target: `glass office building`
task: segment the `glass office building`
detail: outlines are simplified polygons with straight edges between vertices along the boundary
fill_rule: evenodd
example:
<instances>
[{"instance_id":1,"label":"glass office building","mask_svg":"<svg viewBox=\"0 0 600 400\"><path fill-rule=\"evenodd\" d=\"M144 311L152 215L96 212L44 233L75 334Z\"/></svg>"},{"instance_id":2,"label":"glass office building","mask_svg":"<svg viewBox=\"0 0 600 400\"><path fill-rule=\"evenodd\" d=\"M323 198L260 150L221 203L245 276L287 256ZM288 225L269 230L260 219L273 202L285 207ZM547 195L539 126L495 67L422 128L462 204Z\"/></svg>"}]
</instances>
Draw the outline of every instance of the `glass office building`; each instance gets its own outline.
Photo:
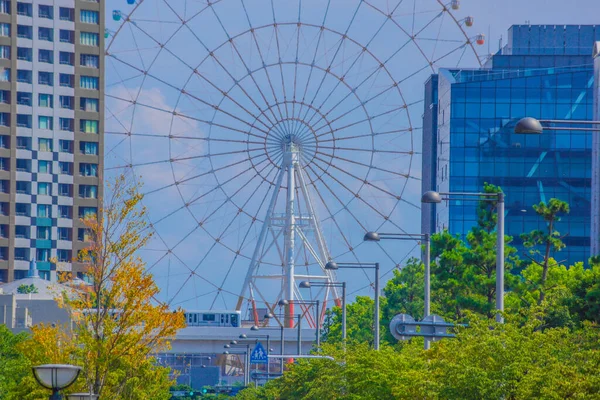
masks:
<instances>
[{"instance_id":1,"label":"glass office building","mask_svg":"<svg viewBox=\"0 0 600 400\"><path fill-rule=\"evenodd\" d=\"M574 130L546 131L541 135L518 135L513 132L515 123L521 118L592 120L594 79L592 53L594 43L600 36L600 26L524 26L510 27L508 44L489 59L484 69L470 70L443 69L426 84L423 142L423 191L432 190L443 192L479 192L486 182L501 186L506 195L506 234L511 236L521 256L524 250L519 234L536 229L545 229L545 224L532 210L533 205L554 197L567 201L571 206L571 213L563 218L556 228L563 236L567 247L554 257L567 263L587 260L590 254L590 220L592 132ZM422 232L435 232L446 228L451 232L465 235L476 223L476 208L473 202L450 201L433 206L423 205Z\"/></svg>"}]
</instances>

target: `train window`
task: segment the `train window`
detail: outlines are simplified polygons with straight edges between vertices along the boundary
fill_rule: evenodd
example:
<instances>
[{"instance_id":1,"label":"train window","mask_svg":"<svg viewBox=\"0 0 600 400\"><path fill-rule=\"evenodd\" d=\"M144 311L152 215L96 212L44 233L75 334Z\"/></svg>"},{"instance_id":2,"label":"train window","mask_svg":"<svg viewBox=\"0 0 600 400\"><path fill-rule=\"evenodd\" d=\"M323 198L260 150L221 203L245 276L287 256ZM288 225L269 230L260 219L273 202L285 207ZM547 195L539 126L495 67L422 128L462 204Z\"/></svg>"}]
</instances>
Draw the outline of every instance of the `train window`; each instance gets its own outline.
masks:
<instances>
[{"instance_id":1,"label":"train window","mask_svg":"<svg viewBox=\"0 0 600 400\"><path fill-rule=\"evenodd\" d=\"M229 315L227 314L225 314L225 323L227 323L228 325L229 321Z\"/></svg>"},{"instance_id":2,"label":"train window","mask_svg":"<svg viewBox=\"0 0 600 400\"><path fill-rule=\"evenodd\" d=\"M221 323L222 325L225 321L224 320L224 316L222 313L220 317Z\"/></svg>"},{"instance_id":3,"label":"train window","mask_svg":"<svg viewBox=\"0 0 600 400\"><path fill-rule=\"evenodd\" d=\"M192 314L189 314L187 315L188 319L188 323L192 323Z\"/></svg>"},{"instance_id":4,"label":"train window","mask_svg":"<svg viewBox=\"0 0 600 400\"><path fill-rule=\"evenodd\" d=\"M203 314L203 321L215 321L215 314Z\"/></svg>"},{"instance_id":5,"label":"train window","mask_svg":"<svg viewBox=\"0 0 600 400\"><path fill-rule=\"evenodd\" d=\"M238 319L236 314L231 314L231 322L232 326L237 327L238 325Z\"/></svg>"},{"instance_id":6,"label":"train window","mask_svg":"<svg viewBox=\"0 0 600 400\"><path fill-rule=\"evenodd\" d=\"M193 323L197 323L197 314L193 314Z\"/></svg>"}]
</instances>

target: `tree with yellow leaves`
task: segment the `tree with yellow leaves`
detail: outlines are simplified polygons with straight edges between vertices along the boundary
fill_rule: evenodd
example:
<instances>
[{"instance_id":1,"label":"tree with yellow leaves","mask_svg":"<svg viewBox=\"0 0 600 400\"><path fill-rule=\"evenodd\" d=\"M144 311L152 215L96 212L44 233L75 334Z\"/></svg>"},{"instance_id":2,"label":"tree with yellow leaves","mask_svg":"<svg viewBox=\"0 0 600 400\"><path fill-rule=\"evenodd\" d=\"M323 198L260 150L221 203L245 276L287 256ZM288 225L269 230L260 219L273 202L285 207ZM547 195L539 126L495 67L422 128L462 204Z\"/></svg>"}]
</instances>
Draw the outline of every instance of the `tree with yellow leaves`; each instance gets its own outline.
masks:
<instances>
[{"instance_id":1,"label":"tree with yellow leaves","mask_svg":"<svg viewBox=\"0 0 600 400\"><path fill-rule=\"evenodd\" d=\"M168 399L171 382L168 376L168 370L156 365L153 354L167 349L176 332L185 325L182 310L173 311L165 304L155 301L159 290L142 260L135 253L149 241L151 235L146 222L146 210L141 204L142 196L138 190L140 185L130 184L126 176L120 176L106 188L107 193L99 216L82 220L87 232L87 247L78 253L78 261L86 266L85 273L92 285L86 290L77 290L73 295L61 297L58 301L69 310L72 318L71 326L54 327L42 325L32 328L32 338L23 344L22 349L33 363L59 362L80 365L84 369L73 390L93 391L103 399Z\"/></svg>"}]
</instances>

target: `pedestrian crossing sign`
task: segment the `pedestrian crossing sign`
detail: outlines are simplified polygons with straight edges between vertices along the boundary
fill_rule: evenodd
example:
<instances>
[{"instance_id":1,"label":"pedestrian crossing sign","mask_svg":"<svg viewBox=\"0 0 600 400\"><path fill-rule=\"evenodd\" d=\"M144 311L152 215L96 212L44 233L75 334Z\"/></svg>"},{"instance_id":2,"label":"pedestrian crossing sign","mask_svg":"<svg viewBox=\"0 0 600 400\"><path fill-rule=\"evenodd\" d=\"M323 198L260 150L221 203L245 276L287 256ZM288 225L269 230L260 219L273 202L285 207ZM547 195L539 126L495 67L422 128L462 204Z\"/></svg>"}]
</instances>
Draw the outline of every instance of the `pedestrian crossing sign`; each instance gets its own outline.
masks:
<instances>
[{"instance_id":1,"label":"pedestrian crossing sign","mask_svg":"<svg viewBox=\"0 0 600 400\"><path fill-rule=\"evenodd\" d=\"M260 342L257 342L257 343L252 352L251 351L250 362L252 364L267 364L268 362L268 354Z\"/></svg>"}]
</instances>

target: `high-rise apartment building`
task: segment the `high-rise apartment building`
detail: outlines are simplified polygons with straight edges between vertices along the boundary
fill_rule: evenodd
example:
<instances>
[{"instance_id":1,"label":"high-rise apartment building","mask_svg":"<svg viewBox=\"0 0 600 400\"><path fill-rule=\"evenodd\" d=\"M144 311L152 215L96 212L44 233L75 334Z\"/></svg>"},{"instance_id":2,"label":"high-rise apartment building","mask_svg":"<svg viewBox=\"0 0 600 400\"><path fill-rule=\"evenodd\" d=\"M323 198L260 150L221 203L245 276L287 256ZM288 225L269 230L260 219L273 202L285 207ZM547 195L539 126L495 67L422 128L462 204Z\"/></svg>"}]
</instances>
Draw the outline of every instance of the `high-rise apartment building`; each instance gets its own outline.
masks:
<instances>
[{"instance_id":1,"label":"high-rise apartment building","mask_svg":"<svg viewBox=\"0 0 600 400\"><path fill-rule=\"evenodd\" d=\"M593 120L593 88L594 82L592 52L594 42L600 38L600 26L519 25L510 27L507 45L490 58L483 69L469 70L443 69L426 83L423 141L423 191L432 190L443 192L480 192L486 182L501 186L506 194L506 234L511 236L521 255L524 251L519 234L536 229L545 229L545 223L533 212L532 205L555 197L570 202L571 212L555 227L564 237L567 248L555 255L557 260L567 262L586 261L590 254L590 219L592 144L592 132L574 130L546 131L540 135L516 135L513 127L520 118ZM435 232L446 228L452 233L465 235L476 223L476 208L472 202L451 201L432 206L423 204L422 232Z\"/></svg>"},{"instance_id":2,"label":"high-rise apartment building","mask_svg":"<svg viewBox=\"0 0 600 400\"><path fill-rule=\"evenodd\" d=\"M85 232L79 219L97 212L102 191L101 180L103 156L104 90L104 5L102 0L0 0L0 281L7 282L27 276L30 259L36 260L40 275L48 279L55 279L57 270L81 272L81 266L72 260L84 245ZM58 263L50 263L55 257Z\"/></svg>"}]
</instances>

